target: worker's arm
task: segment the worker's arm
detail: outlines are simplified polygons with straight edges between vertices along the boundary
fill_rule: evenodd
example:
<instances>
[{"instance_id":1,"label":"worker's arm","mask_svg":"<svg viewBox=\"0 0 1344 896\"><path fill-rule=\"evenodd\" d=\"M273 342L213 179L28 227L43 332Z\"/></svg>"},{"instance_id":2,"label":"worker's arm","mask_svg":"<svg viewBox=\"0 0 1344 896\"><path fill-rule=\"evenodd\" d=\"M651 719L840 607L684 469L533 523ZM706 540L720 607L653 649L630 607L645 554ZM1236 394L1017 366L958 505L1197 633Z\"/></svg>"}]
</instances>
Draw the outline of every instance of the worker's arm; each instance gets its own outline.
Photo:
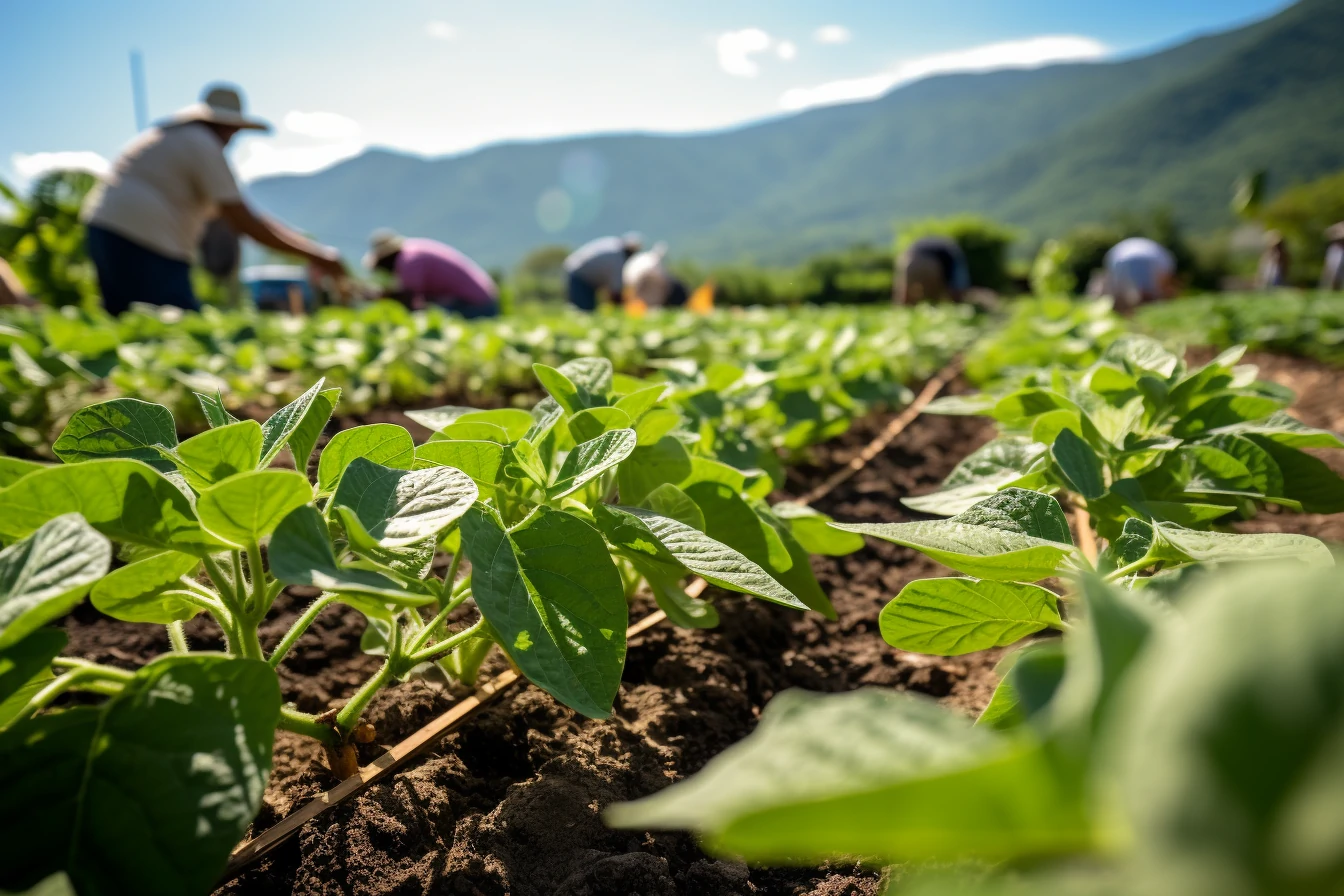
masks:
<instances>
[{"instance_id":1,"label":"worker's arm","mask_svg":"<svg viewBox=\"0 0 1344 896\"><path fill-rule=\"evenodd\" d=\"M340 276L345 272L338 251L333 248L322 245L265 216L256 214L244 202L222 203L219 208L220 215L234 231L249 237L262 245L275 250L300 256L309 260L324 273L334 276Z\"/></svg>"}]
</instances>

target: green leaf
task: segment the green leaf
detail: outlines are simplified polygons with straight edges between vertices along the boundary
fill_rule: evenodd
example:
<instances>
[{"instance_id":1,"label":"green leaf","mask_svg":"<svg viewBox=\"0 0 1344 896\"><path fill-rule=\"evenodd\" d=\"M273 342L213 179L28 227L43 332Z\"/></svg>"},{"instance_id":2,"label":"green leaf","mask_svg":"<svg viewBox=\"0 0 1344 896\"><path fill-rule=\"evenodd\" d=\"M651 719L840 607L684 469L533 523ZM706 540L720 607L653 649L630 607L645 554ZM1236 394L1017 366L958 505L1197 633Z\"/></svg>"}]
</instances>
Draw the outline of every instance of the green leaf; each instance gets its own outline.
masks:
<instances>
[{"instance_id":1,"label":"green leaf","mask_svg":"<svg viewBox=\"0 0 1344 896\"><path fill-rule=\"evenodd\" d=\"M331 502L333 507L349 507L371 537L384 547L390 548L406 546L437 537L460 518L478 497L478 490L471 478L461 471L450 467L433 467L414 471L396 470L381 466L363 458L357 458L350 463Z\"/></svg>"},{"instance_id":2,"label":"green leaf","mask_svg":"<svg viewBox=\"0 0 1344 896\"><path fill-rule=\"evenodd\" d=\"M1077 411L1077 405L1062 395L1050 390L1038 388L1028 388L1019 390L1001 398L993 407L992 416L1005 425L1016 426L1038 415L1063 408Z\"/></svg>"},{"instance_id":3,"label":"green leaf","mask_svg":"<svg viewBox=\"0 0 1344 896\"><path fill-rule=\"evenodd\" d=\"M977 719L976 724L1000 731L1011 729L1032 721L1049 705L1066 671L1066 659L1061 639L1053 639L1029 644L1009 654L995 669L1002 679L994 692L989 703Z\"/></svg>"},{"instance_id":4,"label":"green leaf","mask_svg":"<svg viewBox=\"0 0 1344 896\"><path fill-rule=\"evenodd\" d=\"M768 572L741 552L686 524L645 509L598 504L593 510L594 518L602 532L613 545L644 565L655 565L676 578L688 571L719 587L755 596L796 609L807 609L803 603Z\"/></svg>"},{"instance_id":5,"label":"green leaf","mask_svg":"<svg viewBox=\"0 0 1344 896\"><path fill-rule=\"evenodd\" d=\"M524 437L509 447L512 464L505 466L506 476L514 478L525 478L538 487L544 488L549 480L545 462L536 446Z\"/></svg>"},{"instance_id":6,"label":"green leaf","mask_svg":"<svg viewBox=\"0 0 1344 896\"><path fill-rule=\"evenodd\" d=\"M0 551L0 649L15 644L45 624L59 618L77 605L92 584L105 574L111 562L111 547L108 541L76 514L68 514L52 519L30 536Z\"/></svg>"},{"instance_id":7,"label":"green leaf","mask_svg":"<svg viewBox=\"0 0 1344 896\"><path fill-rule=\"evenodd\" d=\"M1217 532L1204 532L1182 528L1168 523L1160 523L1155 526L1155 541L1152 553L1155 559L1189 562L1193 561L1211 563L1226 562L1281 560L1297 560L1312 566L1334 566L1333 555L1323 542L1309 536L1275 533L1242 534Z\"/></svg>"},{"instance_id":8,"label":"green leaf","mask_svg":"<svg viewBox=\"0 0 1344 896\"><path fill-rule=\"evenodd\" d=\"M564 410L553 399L546 397L534 407L531 415L533 419L532 424L523 437L535 444L541 443L551 432L555 426L565 415Z\"/></svg>"},{"instance_id":9,"label":"green leaf","mask_svg":"<svg viewBox=\"0 0 1344 896\"><path fill-rule=\"evenodd\" d=\"M1007 436L995 439L985 444L959 462L937 491L927 495L902 499L903 504L919 512L938 515L953 515L962 512L1005 487L1018 483L1036 461L1046 453L1047 446L1022 437Z\"/></svg>"},{"instance_id":10,"label":"green leaf","mask_svg":"<svg viewBox=\"0 0 1344 896\"><path fill-rule=\"evenodd\" d=\"M186 496L175 485L145 463L126 459L114 459L51 467L29 474L0 493L0 503L5 509L0 515L0 537L9 540L25 537L50 520L67 513L79 514L101 533L115 540L160 549L174 549L199 555L220 551L223 546L201 528Z\"/></svg>"},{"instance_id":11,"label":"green leaf","mask_svg":"<svg viewBox=\"0 0 1344 896\"><path fill-rule=\"evenodd\" d=\"M581 444L592 440L609 431L631 428L633 422L626 412L614 407L601 407L584 410L571 417L568 423L569 430L576 444Z\"/></svg>"},{"instance_id":12,"label":"green leaf","mask_svg":"<svg viewBox=\"0 0 1344 896\"><path fill-rule=\"evenodd\" d=\"M682 489L700 506L705 517L707 534L738 551L777 577L791 568L793 564L792 558L778 533L730 486L716 482L697 482Z\"/></svg>"},{"instance_id":13,"label":"green leaf","mask_svg":"<svg viewBox=\"0 0 1344 896\"><path fill-rule=\"evenodd\" d=\"M1282 473L1270 454L1249 439L1239 436L1225 433L1207 437L1200 444L1210 446L1235 459L1245 472L1248 486L1263 495L1271 497L1284 497L1285 485Z\"/></svg>"},{"instance_id":14,"label":"green leaf","mask_svg":"<svg viewBox=\"0 0 1344 896\"><path fill-rule=\"evenodd\" d=\"M551 500L573 493L595 478L628 458L637 446L634 430L621 429L605 433L594 439L578 445L569 452L556 475L555 481L547 489L547 495Z\"/></svg>"},{"instance_id":15,"label":"green leaf","mask_svg":"<svg viewBox=\"0 0 1344 896\"><path fill-rule=\"evenodd\" d=\"M698 505L678 487L668 482L657 487L645 497L640 506L662 516L670 518L703 532L706 525L703 513Z\"/></svg>"},{"instance_id":16,"label":"green leaf","mask_svg":"<svg viewBox=\"0 0 1344 896\"><path fill-rule=\"evenodd\" d=\"M989 393L980 392L963 395L948 395L937 398L925 406L924 413L937 415L976 416L989 415L997 402L997 398Z\"/></svg>"},{"instance_id":17,"label":"green leaf","mask_svg":"<svg viewBox=\"0 0 1344 896\"><path fill-rule=\"evenodd\" d=\"M203 393L194 393L196 397L209 426L213 428L239 422L226 408L221 393L217 390L215 395L211 396Z\"/></svg>"},{"instance_id":18,"label":"green leaf","mask_svg":"<svg viewBox=\"0 0 1344 896\"><path fill-rule=\"evenodd\" d=\"M171 465L160 456L159 448L171 449L177 445L176 427L171 412L163 406L129 398L123 398L104 402L81 409L74 414L51 449L65 463L77 463L96 459L125 458L140 460L161 470L171 469Z\"/></svg>"},{"instance_id":19,"label":"green leaf","mask_svg":"<svg viewBox=\"0 0 1344 896\"><path fill-rule=\"evenodd\" d=\"M703 457L696 456L691 458L691 471L679 484L684 489L694 484L705 482L722 484L728 487L731 491L739 493L747 489L748 476L744 471L722 462Z\"/></svg>"},{"instance_id":20,"label":"green leaf","mask_svg":"<svg viewBox=\"0 0 1344 896\"><path fill-rule=\"evenodd\" d=\"M1180 438L1190 438L1212 430L1219 429L1248 421L1255 421L1269 416L1282 408L1282 402L1276 399L1258 395L1234 394L1223 394L1212 398L1191 410L1172 427L1172 434Z\"/></svg>"},{"instance_id":21,"label":"green leaf","mask_svg":"<svg viewBox=\"0 0 1344 896\"><path fill-rule=\"evenodd\" d=\"M691 458L683 444L672 436L665 436L652 446L637 446L617 468L618 487L621 501L628 505L638 505L657 487L665 483L678 484L688 477L692 470Z\"/></svg>"},{"instance_id":22,"label":"green leaf","mask_svg":"<svg viewBox=\"0 0 1344 896\"><path fill-rule=\"evenodd\" d=\"M770 510L774 515L788 524L791 534L808 554L832 556L844 556L862 549L864 545L863 537L855 533L843 532L829 525L833 521L831 517L808 506L791 502L781 502L771 506Z\"/></svg>"},{"instance_id":23,"label":"green leaf","mask_svg":"<svg viewBox=\"0 0 1344 896\"><path fill-rule=\"evenodd\" d=\"M491 441L506 446L510 441L507 431L502 427L492 423L482 422L458 421L447 426L433 438L444 438L452 440Z\"/></svg>"},{"instance_id":24,"label":"green leaf","mask_svg":"<svg viewBox=\"0 0 1344 896\"><path fill-rule=\"evenodd\" d=\"M1106 491L1102 461L1090 445L1068 428L1059 433L1051 448L1051 454L1066 478L1072 490L1090 500L1101 497Z\"/></svg>"},{"instance_id":25,"label":"green leaf","mask_svg":"<svg viewBox=\"0 0 1344 896\"><path fill-rule=\"evenodd\" d=\"M1261 448L1274 460L1283 477L1283 497L1295 500L1300 503L1303 510L1310 513L1336 513L1344 511L1344 480L1330 467L1322 461L1295 448L1284 445L1268 437L1250 434L1249 439Z\"/></svg>"},{"instance_id":26,"label":"green leaf","mask_svg":"<svg viewBox=\"0 0 1344 896\"><path fill-rule=\"evenodd\" d=\"M444 466L459 469L471 477L479 487L492 487L497 480L504 456L505 446L490 441L455 441L441 440L427 443L416 448L414 469L423 469L436 466Z\"/></svg>"},{"instance_id":27,"label":"green leaf","mask_svg":"<svg viewBox=\"0 0 1344 896\"><path fill-rule=\"evenodd\" d=\"M1133 373L1152 372L1165 379L1173 376L1181 360L1157 341L1149 337L1137 334L1123 334L1108 346L1101 356L1101 360L1121 364Z\"/></svg>"},{"instance_id":28,"label":"green leaf","mask_svg":"<svg viewBox=\"0 0 1344 896\"><path fill-rule=\"evenodd\" d=\"M163 455L171 461L182 474L192 488L199 492L229 477L256 469L261 455L262 429L257 422L250 420L217 426L180 443L174 451L163 451Z\"/></svg>"},{"instance_id":29,"label":"green leaf","mask_svg":"<svg viewBox=\"0 0 1344 896\"><path fill-rule=\"evenodd\" d=\"M891 645L907 651L944 656L956 656L993 647L1007 646L1046 628L1062 628L1055 593L1034 585L977 580L966 578L919 579L907 585L880 613L879 622L883 637Z\"/></svg>"},{"instance_id":30,"label":"green leaf","mask_svg":"<svg viewBox=\"0 0 1344 896\"><path fill-rule=\"evenodd\" d=\"M50 662L66 647L68 639L64 631L54 628L41 628L31 633L21 641L0 650L0 729L7 727L38 691L53 679Z\"/></svg>"},{"instance_id":31,"label":"green leaf","mask_svg":"<svg viewBox=\"0 0 1344 896\"><path fill-rule=\"evenodd\" d=\"M624 664L628 612L621 578L598 531L573 514L543 508L520 528L508 533L491 508L474 505L461 520L463 549L472 566L472 590L480 611L500 637L500 645L529 679L568 706L585 715L600 719L609 716Z\"/></svg>"},{"instance_id":32,"label":"green leaf","mask_svg":"<svg viewBox=\"0 0 1344 896\"><path fill-rule=\"evenodd\" d=\"M711 852L766 864L810 865L844 854L878 863L975 858L991 861L1089 848L1093 837L1078 787L1060 779L1043 751L1012 747L1003 737L927 700L883 690L867 689L829 696L788 691L771 701L753 734L715 758L700 773L638 802L614 806L606 812L609 825L639 829L692 828Z\"/></svg>"},{"instance_id":33,"label":"green leaf","mask_svg":"<svg viewBox=\"0 0 1344 896\"><path fill-rule=\"evenodd\" d=\"M891 524L830 524L841 530L871 535L915 549L956 570L978 578L999 581L1034 581L1055 575L1074 551L1066 517L1054 497L1020 489L1010 488L999 492L962 513L946 520Z\"/></svg>"},{"instance_id":34,"label":"green leaf","mask_svg":"<svg viewBox=\"0 0 1344 896\"><path fill-rule=\"evenodd\" d=\"M504 432L505 443L515 441L525 435L533 423L533 417L528 411L517 408L502 408L489 410L476 410L462 415L448 428L459 427L472 424L484 424L497 427Z\"/></svg>"},{"instance_id":35,"label":"green leaf","mask_svg":"<svg viewBox=\"0 0 1344 896\"><path fill-rule=\"evenodd\" d=\"M669 387L665 384L658 384L639 389L624 396L615 402L615 407L623 411L633 420L637 420L661 401L668 391Z\"/></svg>"},{"instance_id":36,"label":"green leaf","mask_svg":"<svg viewBox=\"0 0 1344 896\"><path fill-rule=\"evenodd\" d=\"M441 431L466 415L478 413L479 409L468 407L450 405L429 409L407 410L403 412L408 418L434 432Z\"/></svg>"},{"instance_id":37,"label":"green leaf","mask_svg":"<svg viewBox=\"0 0 1344 896\"><path fill-rule=\"evenodd\" d=\"M164 592L185 590L179 579L196 571L202 561L198 557L171 551L152 556L129 564L105 576L92 587L90 599L95 608L104 614L123 621L164 624L190 619L202 611L198 605Z\"/></svg>"},{"instance_id":38,"label":"green leaf","mask_svg":"<svg viewBox=\"0 0 1344 896\"><path fill-rule=\"evenodd\" d=\"M533 363L533 371L541 385L554 400L569 414L576 414L587 407L587 403L580 397L579 389L567 376L556 369L540 363Z\"/></svg>"},{"instance_id":39,"label":"green leaf","mask_svg":"<svg viewBox=\"0 0 1344 896\"><path fill-rule=\"evenodd\" d=\"M277 580L290 584L306 585L341 594L351 593L376 596L406 606L418 606L429 602L392 579L374 571L339 566L321 513L308 504L291 512L276 528L270 543L269 560L271 572Z\"/></svg>"},{"instance_id":40,"label":"green leaf","mask_svg":"<svg viewBox=\"0 0 1344 896\"><path fill-rule=\"evenodd\" d=\"M407 470L412 468L416 457L416 448L412 438L405 428L394 424L379 423L354 427L337 433L325 446L319 459L318 472L318 490L324 494L335 491L345 470L355 458L363 458L386 467Z\"/></svg>"},{"instance_id":41,"label":"green leaf","mask_svg":"<svg viewBox=\"0 0 1344 896\"><path fill-rule=\"evenodd\" d=\"M129 893L169 896L212 891L229 856L260 807L271 768L274 728L279 718L280 696L277 676L264 662L213 655L163 657L142 668L120 694L97 708L83 707L24 720L0 735L0 813L24 822L9 832L5 879L27 887L57 870L66 870L82 896L110 896Z\"/></svg>"},{"instance_id":42,"label":"green leaf","mask_svg":"<svg viewBox=\"0 0 1344 896\"><path fill-rule=\"evenodd\" d=\"M1344 448L1344 439L1331 431L1310 427L1285 412L1279 411L1264 419L1231 424L1211 430L1210 435L1228 434L1241 436L1248 435L1262 436L1283 446L1300 449L1307 448Z\"/></svg>"},{"instance_id":43,"label":"green leaf","mask_svg":"<svg viewBox=\"0 0 1344 896\"><path fill-rule=\"evenodd\" d=\"M1098 557L1098 571L1104 575L1149 557L1156 535L1152 525L1146 521L1135 517L1125 521L1120 535L1108 544Z\"/></svg>"},{"instance_id":44,"label":"green leaf","mask_svg":"<svg viewBox=\"0 0 1344 896\"><path fill-rule=\"evenodd\" d=\"M344 530L349 550L363 558L411 579L425 579L431 570L438 542L437 537L431 536L416 542L386 546L366 529L363 523L353 510L344 506L335 506L334 512Z\"/></svg>"},{"instance_id":45,"label":"green leaf","mask_svg":"<svg viewBox=\"0 0 1344 896\"><path fill-rule=\"evenodd\" d=\"M576 386L595 395L604 395L612 390L613 378L613 364L605 357L582 357L569 360L557 369Z\"/></svg>"},{"instance_id":46,"label":"green leaf","mask_svg":"<svg viewBox=\"0 0 1344 896\"><path fill-rule=\"evenodd\" d=\"M295 400L277 411L262 425L263 435L262 456L258 465L258 470L268 466L300 425L312 405L323 391L324 379L320 380Z\"/></svg>"},{"instance_id":47,"label":"green leaf","mask_svg":"<svg viewBox=\"0 0 1344 896\"><path fill-rule=\"evenodd\" d=\"M659 440L676 428L682 421L681 415L671 409L663 408L658 408L645 413L634 427L639 445L644 446L656 444Z\"/></svg>"},{"instance_id":48,"label":"green leaf","mask_svg":"<svg viewBox=\"0 0 1344 896\"><path fill-rule=\"evenodd\" d=\"M832 620L839 618L829 598L821 587L812 569L810 556L793 535L787 523L776 516L761 502L753 506L758 516L777 537L786 552L789 563L784 569L772 563L772 575L787 589L809 608Z\"/></svg>"},{"instance_id":49,"label":"green leaf","mask_svg":"<svg viewBox=\"0 0 1344 896\"><path fill-rule=\"evenodd\" d=\"M294 471L263 469L233 477L202 492L197 502L197 512L202 525L212 534L226 543L239 547L259 544L291 511L312 501L312 488L306 477Z\"/></svg>"},{"instance_id":50,"label":"green leaf","mask_svg":"<svg viewBox=\"0 0 1344 896\"><path fill-rule=\"evenodd\" d=\"M320 391L304 414L299 424L290 435L288 442L294 461L296 470L306 475L309 460L320 436L330 420L341 394L339 387Z\"/></svg>"},{"instance_id":51,"label":"green leaf","mask_svg":"<svg viewBox=\"0 0 1344 896\"><path fill-rule=\"evenodd\" d=\"M0 455L0 488L4 488L12 484L30 473L43 469L47 465L34 461Z\"/></svg>"},{"instance_id":52,"label":"green leaf","mask_svg":"<svg viewBox=\"0 0 1344 896\"><path fill-rule=\"evenodd\" d=\"M693 598L682 589L679 576L669 571L666 567L630 556L630 561L636 570L648 583L657 604L674 624L686 628L710 629L719 625L719 616L713 604L708 601Z\"/></svg>"}]
</instances>

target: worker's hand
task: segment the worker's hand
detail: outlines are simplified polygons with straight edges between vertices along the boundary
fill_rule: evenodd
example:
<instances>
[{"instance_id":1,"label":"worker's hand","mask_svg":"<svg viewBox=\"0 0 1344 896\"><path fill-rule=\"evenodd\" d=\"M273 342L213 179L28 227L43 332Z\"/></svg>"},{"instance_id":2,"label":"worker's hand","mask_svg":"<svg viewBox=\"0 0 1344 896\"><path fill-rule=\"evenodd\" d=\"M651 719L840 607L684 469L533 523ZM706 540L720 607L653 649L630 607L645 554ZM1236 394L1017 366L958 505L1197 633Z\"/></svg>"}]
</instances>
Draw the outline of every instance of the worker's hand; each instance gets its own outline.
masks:
<instances>
[{"instance_id":1,"label":"worker's hand","mask_svg":"<svg viewBox=\"0 0 1344 896\"><path fill-rule=\"evenodd\" d=\"M345 267L338 250L332 247L322 247L312 258L312 265L324 274L336 278L345 276Z\"/></svg>"}]
</instances>

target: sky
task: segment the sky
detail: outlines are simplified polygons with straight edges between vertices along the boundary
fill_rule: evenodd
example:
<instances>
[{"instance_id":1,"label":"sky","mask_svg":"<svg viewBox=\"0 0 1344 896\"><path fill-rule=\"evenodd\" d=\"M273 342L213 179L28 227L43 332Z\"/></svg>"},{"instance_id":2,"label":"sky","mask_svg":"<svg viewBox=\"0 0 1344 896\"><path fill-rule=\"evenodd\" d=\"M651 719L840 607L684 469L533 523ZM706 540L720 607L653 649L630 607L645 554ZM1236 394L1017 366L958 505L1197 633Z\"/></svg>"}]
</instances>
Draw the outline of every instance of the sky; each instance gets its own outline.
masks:
<instances>
[{"instance_id":1,"label":"sky","mask_svg":"<svg viewBox=\"0 0 1344 896\"><path fill-rule=\"evenodd\" d=\"M1264 17L1285 5L1284 0L907 0L681 0L675 4L609 0L457 2L442 0L384 0L380 3L238 0L227 5L141 0L125 3L96 0L9 0L0 6L0 82L10 86L0 94L0 178L21 185L54 164L102 168L136 132L129 54L141 53L151 122L195 100L206 83L229 80L244 88L250 110L275 125L273 133L236 139L229 152L242 179L316 170L377 145L430 156L459 152L502 140L630 130L673 132L722 128L822 104L863 99L932 73L1128 56Z\"/></svg>"}]
</instances>

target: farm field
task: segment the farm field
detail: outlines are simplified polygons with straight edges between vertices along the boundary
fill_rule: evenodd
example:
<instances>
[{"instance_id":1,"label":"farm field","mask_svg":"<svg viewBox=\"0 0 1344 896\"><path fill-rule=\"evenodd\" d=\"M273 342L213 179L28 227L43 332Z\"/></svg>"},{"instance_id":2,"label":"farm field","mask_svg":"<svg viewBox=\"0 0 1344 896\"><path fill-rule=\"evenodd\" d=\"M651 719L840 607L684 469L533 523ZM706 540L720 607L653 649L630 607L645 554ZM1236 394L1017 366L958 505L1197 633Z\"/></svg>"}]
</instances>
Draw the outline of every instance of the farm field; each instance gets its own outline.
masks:
<instances>
[{"instance_id":1,"label":"farm field","mask_svg":"<svg viewBox=\"0 0 1344 896\"><path fill-rule=\"evenodd\" d=\"M725 824L789 811L824 794L791 782L772 803L743 774L699 811L677 795L742 753L772 699L792 688L840 696L873 688L928 697L979 732L1029 743L1042 723L1014 663L1072 645L1098 624L1090 576L1106 575L1115 593L1155 602L1198 572L1256 558L1327 567L1344 531L1336 334L1344 301L1265 295L1185 300L1120 319L1103 304L1032 298L988 314L955 307L790 309L586 318L533 310L496 322L471 324L383 305L304 318L210 312L181 322L138 312L112 322L54 311L0 314L0 409L7 455L0 467L0 584L0 752L9 757L0 804L15 813L39 800L79 806L74 821L56 811L19 837L27 856L0 884L26 886L56 869L70 872L81 892L357 893L670 894L712 893L865 894L944 891L917 878L918 860L1102 855L1089 808L1061 801L1054 827L1026 845L1010 812L994 849L940 847L936 821L862 837L772 847ZM517 671L524 677L447 735L251 863L221 873L235 843L264 833L470 696L474 685ZM125 734L162 725L144 694L211 690L249 708L244 713L187 700L190 747ZM145 828L117 830L97 791L64 794L54 769L75 756L145 811ZM211 778L184 768L176 793L135 775L123 758L133 749L193 751L224 764ZM953 587L991 601L1005 589L1038 604L1030 621L944 602ZM836 775L837 753L793 756L799 776L862 795L870 784ZM1263 881L1330 881L1329 864L1274 864L1245 871ZM205 841L173 830L158 811L205 811L215 828ZM1300 757L1329 741L1339 706L1330 703L1300 740ZM983 542L947 541L938 525L1012 531ZM150 849L158 881L109 855ZM920 777L920 771L872 767L877 789ZM85 718L112 733L97 752L80 740ZM654 614L668 618L625 639L620 628ZM1231 838L1207 846L1211 857L1245 848ZM1065 699L1063 671L1042 705ZM1227 800L1251 783L1221 781ZM980 893L1014 882L976 878Z\"/></svg>"}]
</instances>

